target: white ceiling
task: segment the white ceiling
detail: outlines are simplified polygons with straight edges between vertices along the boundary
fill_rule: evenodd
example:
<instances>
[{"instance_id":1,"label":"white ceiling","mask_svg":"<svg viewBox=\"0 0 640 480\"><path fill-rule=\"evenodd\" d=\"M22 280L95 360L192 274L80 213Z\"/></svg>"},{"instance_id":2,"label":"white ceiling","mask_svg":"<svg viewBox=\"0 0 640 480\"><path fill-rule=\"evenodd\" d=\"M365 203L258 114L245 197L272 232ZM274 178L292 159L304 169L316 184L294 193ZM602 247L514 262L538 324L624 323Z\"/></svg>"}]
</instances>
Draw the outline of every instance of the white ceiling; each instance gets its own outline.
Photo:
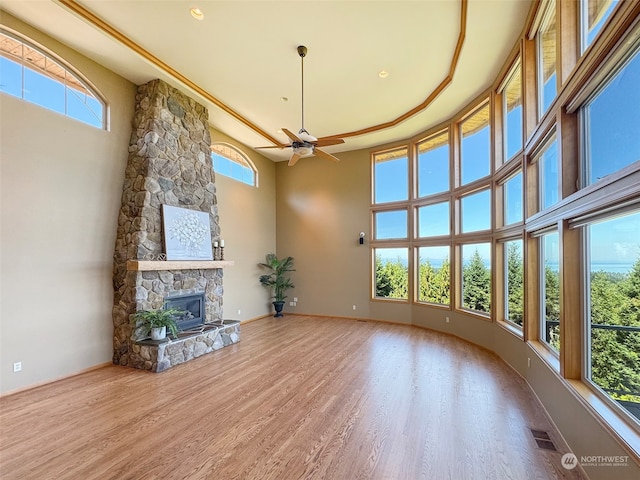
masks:
<instances>
[{"instance_id":1,"label":"white ceiling","mask_svg":"<svg viewBox=\"0 0 640 480\"><path fill-rule=\"evenodd\" d=\"M316 137L340 135L393 121L425 101L449 74L461 25L462 0L364 1L315 1L91 0L75 1L248 121L284 144L289 140L276 130L284 127L297 133L301 125L301 73L297 45L309 47L305 63L305 128ZM411 137L450 117L492 84L522 30L531 0L468 0L466 35L452 81L428 107L397 125L370 133L346 138L345 144L323 149L332 153L370 147ZM188 92L208 107L211 125L250 147L273 144L249 126L189 89L161 69L57 1L50 0L2 0L3 9L139 85L158 77ZM291 151L274 149L259 151L276 161L288 159ZM203 21L194 20L188 10L196 5L206 14ZM377 76L381 69L390 72L384 80Z\"/></svg>"}]
</instances>

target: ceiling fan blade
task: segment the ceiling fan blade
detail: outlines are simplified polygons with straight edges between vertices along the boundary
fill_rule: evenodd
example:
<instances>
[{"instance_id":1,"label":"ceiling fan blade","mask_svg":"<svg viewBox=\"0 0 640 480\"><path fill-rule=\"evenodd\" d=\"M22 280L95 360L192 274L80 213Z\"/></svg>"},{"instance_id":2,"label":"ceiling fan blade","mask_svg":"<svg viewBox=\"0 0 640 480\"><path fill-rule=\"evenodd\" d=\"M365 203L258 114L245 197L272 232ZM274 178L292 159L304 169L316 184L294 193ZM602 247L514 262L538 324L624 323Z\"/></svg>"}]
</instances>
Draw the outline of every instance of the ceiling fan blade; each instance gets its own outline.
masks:
<instances>
[{"instance_id":1,"label":"ceiling fan blade","mask_svg":"<svg viewBox=\"0 0 640 480\"><path fill-rule=\"evenodd\" d=\"M332 155L317 148L314 149L314 154L319 157L327 159L332 161L339 162L340 160L336 157Z\"/></svg>"},{"instance_id":2,"label":"ceiling fan blade","mask_svg":"<svg viewBox=\"0 0 640 480\"><path fill-rule=\"evenodd\" d=\"M294 166L301 157L301 155L294 153L291 158L288 164L288 166Z\"/></svg>"},{"instance_id":3,"label":"ceiling fan blade","mask_svg":"<svg viewBox=\"0 0 640 480\"><path fill-rule=\"evenodd\" d=\"M254 147L254 149L270 149L275 148L282 149L287 148L292 146L290 145L286 145L282 146L268 146Z\"/></svg>"},{"instance_id":4,"label":"ceiling fan blade","mask_svg":"<svg viewBox=\"0 0 640 480\"><path fill-rule=\"evenodd\" d=\"M314 142L316 146L322 147L327 146L342 144L344 143L344 139L336 138L326 137L324 138L320 138L315 142Z\"/></svg>"},{"instance_id":5,"label":"ceiling fan blade","mask_svg":"<svg viewBox=\"0 0 640 480\"><path fill-rule=\"evenodd\" d=\"M286 128L282 128L282 131L288 136L291 141L302 142L302 140L297 136Z\"/></svg>"}]
</instances>

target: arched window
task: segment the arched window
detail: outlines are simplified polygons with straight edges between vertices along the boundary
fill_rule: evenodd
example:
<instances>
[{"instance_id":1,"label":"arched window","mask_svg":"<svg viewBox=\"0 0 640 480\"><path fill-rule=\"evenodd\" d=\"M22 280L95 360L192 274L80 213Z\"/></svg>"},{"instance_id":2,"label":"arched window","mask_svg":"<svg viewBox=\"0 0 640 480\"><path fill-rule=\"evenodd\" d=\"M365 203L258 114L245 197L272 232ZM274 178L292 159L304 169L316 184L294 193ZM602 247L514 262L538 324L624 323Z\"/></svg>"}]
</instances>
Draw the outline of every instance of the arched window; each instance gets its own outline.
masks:
<instances>
[{"instance_id":1,"label":"arched window","mask_svg":"<svg viewBox=\"0 0 640 480\"><path fill-rule=\"evenodd\" d=\"M106 103L96 89L90 86L88 81L63 61L13 32L0 27L0 91L65 115L98 128L106 129L107 108Z\"/></svg>"},{"instance_id":2,"label":"arched window","mask_svg":"<svg viewBox=\"0 0 640 480\"><path fill-rule=\"evenodd\" d=\"M236 147L227 143L217 142L211 145L213 167L215 172L252 186L258 187L257 170L249 158Z\"/></svg>"}]
</instances>

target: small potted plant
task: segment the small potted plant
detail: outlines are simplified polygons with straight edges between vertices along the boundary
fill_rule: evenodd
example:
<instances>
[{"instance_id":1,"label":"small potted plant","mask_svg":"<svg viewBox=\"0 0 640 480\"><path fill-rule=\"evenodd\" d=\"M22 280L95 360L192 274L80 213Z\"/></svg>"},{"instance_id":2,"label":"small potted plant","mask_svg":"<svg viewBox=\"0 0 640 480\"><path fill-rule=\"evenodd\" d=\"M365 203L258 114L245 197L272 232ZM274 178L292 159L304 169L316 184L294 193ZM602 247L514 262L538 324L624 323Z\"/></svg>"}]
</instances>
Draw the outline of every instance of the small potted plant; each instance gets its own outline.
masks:
<instances>
[{"instance_id":1,"label":"small potted plant","mask_svg":"<svg viewBox=\"0 0 640 480\"><path fill-rule=\"evenodd\" d=\"M151 335L151 340L162 340L166 338L166 330L168 329L175 338L178 334L178 326L174 317L182 315L186 312L175 309L156 309L154 310L144 310L136 312L132 317L132 321L136 328L142 328L146 329L145 335Z\"/></svg>"},{"instance_id":2,"label":"small potted plant","mask_svg":"<svg viewBox=\"0 0 640 480\"><path fill-rule=\"evenodd\" d=\"M275 317L283 317L282 311L284 304L285 294L287 290L294 287L294 285L289 277L288 272L295 271L293 268L293 258L289 256L279 260L275 254L271 253L266 255L266 263L260 263L259 265L265 268L269 268L272 273L259 276L260 283L272 289L274 301L273 304L276 311Z\"/></svg>"}]
</instances>

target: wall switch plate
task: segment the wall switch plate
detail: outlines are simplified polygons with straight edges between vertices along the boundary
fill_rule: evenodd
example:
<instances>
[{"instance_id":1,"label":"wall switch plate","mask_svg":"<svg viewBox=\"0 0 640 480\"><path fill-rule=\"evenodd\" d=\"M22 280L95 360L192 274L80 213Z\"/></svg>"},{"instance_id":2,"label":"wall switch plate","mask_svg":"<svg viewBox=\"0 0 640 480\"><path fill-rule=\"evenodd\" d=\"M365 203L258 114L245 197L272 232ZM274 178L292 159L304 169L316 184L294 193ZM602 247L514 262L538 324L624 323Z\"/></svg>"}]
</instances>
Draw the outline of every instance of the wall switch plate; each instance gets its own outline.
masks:
<instances>
[{"instance_id":1,"label":"wall switch plate","mask_svg":"<svg viewBox=\"0 0 640 480\"><path fill-rule=\"evenodd\" d=\"M354 310L356 310L356 305L353 305L352 308Z\"/></svg>"},{"instance_id":2,"label":"wall switch plate","mask_svg":"<svg viewBox=\"0 0 640 480\"><path fill-rule=\"evenodd\" d=\"M297 303L298 302L298 298L296 297L294 297L293 300L293 302Z\"/></svg>"},{"instance_id":3,"label":"wall switch plate","mask_svg":"<svg viewBox=\"0 0 640 480\"><path fill-rule=\"evenodd\" d=\"M22 369L22 363L20 362L15 362L13 365L13 372L16 373L21 371Z\"/></svg>"},{"instance_id":4,"label":"wall switch plate","mask_svg":"<svg viewBox=\"0 0 640 480\"><path fill-rule=\"evenodd\" d=\"M446 316L445 318L445 322L448 323L450 322L450 320L449 316Z\"/></svg>"}]
</instances>

